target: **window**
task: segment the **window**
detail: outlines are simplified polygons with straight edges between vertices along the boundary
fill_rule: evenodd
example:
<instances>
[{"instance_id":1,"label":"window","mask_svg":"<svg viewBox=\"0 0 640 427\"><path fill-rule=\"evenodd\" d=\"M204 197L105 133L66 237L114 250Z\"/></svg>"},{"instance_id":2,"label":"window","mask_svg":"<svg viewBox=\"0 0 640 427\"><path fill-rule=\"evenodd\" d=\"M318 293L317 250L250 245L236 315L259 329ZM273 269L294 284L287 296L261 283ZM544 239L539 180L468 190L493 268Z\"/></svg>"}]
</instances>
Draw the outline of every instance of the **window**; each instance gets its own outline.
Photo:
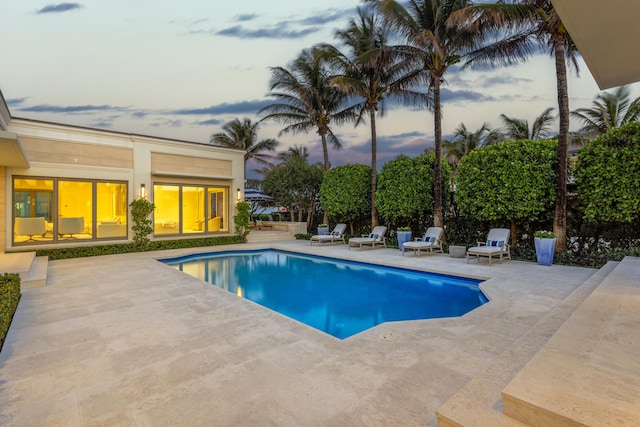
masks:
<instances>
[{"instance_id":1,"label":"window","mask_svg":"<svg viewBox=\"0 0 640 427\"><path fill-rule=\"evenodd\" d=\"M229 189L226 187L179 184L154 184L153 202L156 208L154 212L154 235L197 234L228 231L227 218Z\"/></svg>"},{"instance_id":2,"label":"window","mask_svg":"<svg viewBox=\"0 0 640 427\"><path fill-rule=\"evenodd\" d=\"M154 214L154 234L159 235L174 234L178 234L179 230L178 226L180 217L180 187L175 185L154 185L154 203L155 207Z\"/></svg>"},{"instance_id":3,"label":"window","mask_svg":"<svg viewBox=\"0 0 640 427\"><path fill-rule=\"evenodd\" d=\"M92 234L93 189L93 183L88 181L61 181L58 182L58 215L57 234L60 239L92 239Z\"/></svg>"},{"instance_id":4,"label":"window","mask_svg":"<svg viewBox=\"0 0 640 427\"><path fill-rule=\"evenodd\" d=\"M53 197L54 181L49 179L14 179L13 206L14 230L14 243L35 242L51 242L53 239Z\"/></svg>"},{"instance_id":5,"label":"window","mask_svg":"<svg viewBox=\"0 0 640 427\"><path fill-rule=\"evenodd\" d=\"M123 183L97 182L96 201L97 238L127 237L127 186Z\"/></svg>"},{"instance_id":6,"label":"window","mask_svg":"<svg viewBox=\"0 0 640 427\"><path fill-rule=\"evenodd\" d=\"M17 178L13 180L14 189L13 194L14 243L53 243L78 240L90 240L104 238L126 238L128 229L127 220L128 216L127 205L127 184L122 182L111 182L91 180L79 180L48 178Z\"/></svg>"}]
</instances>

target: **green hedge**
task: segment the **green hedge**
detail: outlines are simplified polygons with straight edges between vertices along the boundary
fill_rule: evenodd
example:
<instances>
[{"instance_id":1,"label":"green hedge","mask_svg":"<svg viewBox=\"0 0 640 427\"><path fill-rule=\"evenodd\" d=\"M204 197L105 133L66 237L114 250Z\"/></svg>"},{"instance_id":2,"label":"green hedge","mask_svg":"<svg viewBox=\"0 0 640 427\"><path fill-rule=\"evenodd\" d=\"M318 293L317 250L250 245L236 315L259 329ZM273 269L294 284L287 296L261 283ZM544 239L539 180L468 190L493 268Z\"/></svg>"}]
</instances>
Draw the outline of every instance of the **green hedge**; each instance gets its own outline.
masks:
<instances>
[{"instance_id":1,"label":"green hedge","mask_svg":"<svg viewBox=\"0 0 640 427\"><path fill-rule=\"evenodd\" d=\"M96 246L89 246L65 248L43 249L36 251L37 256L47 256L50 260L54 260L105 255L130 253L137 252L176 249L200 247L226 245L246 242L246 238L235 236L223 236L193 239L151 241L148 245L142 247L131 243Z\"/></svg>"},{"instance_id":2,"label":"green hedge","mask_svg":"<svg viewBox=\"0 0 640 427\"><path fill-rule=\"evenodd\" d=\"M6 274L0 275L0 351L2 348L6 335L8 331L14 314L17 308L20 297L20 276L17 274L4 273Z\"/></svg>"}]
</instances>

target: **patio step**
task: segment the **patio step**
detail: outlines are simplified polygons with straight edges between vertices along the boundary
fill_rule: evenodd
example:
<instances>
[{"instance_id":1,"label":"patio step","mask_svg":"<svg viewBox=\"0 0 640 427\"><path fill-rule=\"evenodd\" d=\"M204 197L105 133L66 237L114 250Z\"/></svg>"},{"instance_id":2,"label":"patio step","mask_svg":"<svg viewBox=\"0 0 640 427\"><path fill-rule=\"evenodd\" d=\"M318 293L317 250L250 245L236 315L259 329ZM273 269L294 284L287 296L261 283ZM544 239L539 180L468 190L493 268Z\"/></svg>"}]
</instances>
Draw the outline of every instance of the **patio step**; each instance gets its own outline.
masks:
<instances>
[{"instance_id":1,"label":"patio step","mask_svg":"<svg viewBox=\"0 0 640 427\"><path fill-rule=\"evenodd\" d=\"M247 243L257 243L277 241L290 240L295 240L295 237L291 235L286 231L276 230L251 230L247 238Z\"/></svg>"},{"instance_id":2,"label":"patio step","mask_svg":"<svg viewBox=\"0 0 640 427\"><path fill-rule=\"evenodd\" d=\"M597 288L591 293L507 386L502 393L505 414L532 426L563 425L640 426L640 408L637 403L640 392L640 360L637 355L640 351L640 257L626 257L604 278Z\"/></svg>"},{"instance_id":3,"label":"patio step","mask_svg":"<svg viewBox=\"0 0 640 427\"><path fill-rule=\"evenodd\" d=\"M46 286L48 263L48 257L44 256L37 257L35 252L20 252L18 253L8 253L0 254L0 273L16 273L20 275L21 279L21 290L31 289Z\"/></svg>"},{"instance_id":4,"label":"patio step","mask_svg":"<svg viewBox=\"0 0 640 427\"><path fill-rule=\"evenodd\" d=\"M617 266L618 262L609 262L570 294L559 304L518 339L511 347L501 354L487 370L473 379L446 402L437 412L437 427L481 426L523 426L528 425L502 413L502 405L501 394L513 379L525 366L536 352L543 347L554 333L559 330L571 315Z\"/></svg>"},{"instance_id":5,"label":"patio step","mask_svg":"<svg viewBox=\"0 0 640 427\"><path fill-rule=\"evenodd\" d=\"M21 276L21 289L24 290L43 287L46 286L48 266L48 256L38 256L34 258L29 270L25 276Z\"/></svg>"}]
</instances>

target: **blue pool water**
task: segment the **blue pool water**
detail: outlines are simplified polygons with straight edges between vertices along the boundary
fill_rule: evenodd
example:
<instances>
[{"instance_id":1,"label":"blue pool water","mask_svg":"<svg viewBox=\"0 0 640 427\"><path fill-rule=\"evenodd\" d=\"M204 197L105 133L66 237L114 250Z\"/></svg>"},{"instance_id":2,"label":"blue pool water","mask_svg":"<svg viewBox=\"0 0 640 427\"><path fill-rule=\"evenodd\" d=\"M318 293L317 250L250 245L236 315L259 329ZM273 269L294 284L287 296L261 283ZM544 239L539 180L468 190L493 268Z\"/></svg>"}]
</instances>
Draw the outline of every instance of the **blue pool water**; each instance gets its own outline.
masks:
<instances>
[{"instance_id":1,"label":"blue pool water","mask_svg":"<svg viewBox=\"0 0 640 427\"><path fill-rule=\"evenodd\" d=\"M479 280L421 272L274 250L253 250L193 255L185 257L160 260L177 269L341 339L349 337L384 322L460 316L488 301L479 289Z\"/></svg>"}]
</instances>

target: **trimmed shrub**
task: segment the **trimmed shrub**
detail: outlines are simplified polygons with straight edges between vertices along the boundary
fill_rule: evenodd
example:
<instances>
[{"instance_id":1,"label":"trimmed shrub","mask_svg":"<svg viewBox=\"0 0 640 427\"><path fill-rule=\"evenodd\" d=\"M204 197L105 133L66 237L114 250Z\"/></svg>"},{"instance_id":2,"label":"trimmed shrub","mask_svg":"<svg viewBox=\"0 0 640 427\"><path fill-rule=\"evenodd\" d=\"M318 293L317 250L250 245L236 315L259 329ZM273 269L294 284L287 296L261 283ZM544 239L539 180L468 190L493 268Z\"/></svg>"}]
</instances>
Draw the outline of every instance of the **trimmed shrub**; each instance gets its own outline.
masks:
<instances>
[{"instance_id":1,"label":"trimmed shrub","mask_svg":"<svg viewBox=\"0 0 640 427\"><path fill-rule=\"evenodd\" d=\"M50 260L67 259L74 258L139 252L201 247L245 243L246 237L235 236L222 236L193 239L152 241L147 245L143 247L131 243L96 246L89 246L65 248L43 249L36 251L37 256L48 256Z\"/></svg>"},{"instance_id":2,"label":"trimmed shrub","mask_svg":"<svg viewBox=\"0 0 640 427\"><path fill-rule=\"evenodd\" d=\"M20 276L17 274L4 273L6 274L0 275L0 351L3 345L20 298Z\"/></svg>"}]
</instances>

